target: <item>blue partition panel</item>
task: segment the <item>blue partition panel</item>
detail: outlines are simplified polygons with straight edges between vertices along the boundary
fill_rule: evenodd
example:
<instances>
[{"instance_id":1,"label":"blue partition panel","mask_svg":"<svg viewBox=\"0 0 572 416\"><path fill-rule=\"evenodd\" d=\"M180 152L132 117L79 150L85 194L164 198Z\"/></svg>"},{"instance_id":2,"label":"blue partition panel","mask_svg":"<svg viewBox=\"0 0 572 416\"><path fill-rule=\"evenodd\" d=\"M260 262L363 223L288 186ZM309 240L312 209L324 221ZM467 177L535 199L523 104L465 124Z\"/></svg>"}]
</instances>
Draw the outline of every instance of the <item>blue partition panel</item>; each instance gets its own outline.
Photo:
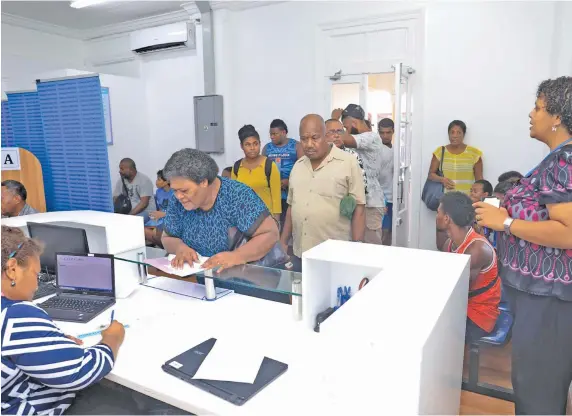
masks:
<instances>
[{"instance_id":1,"label":"blue partition panel","mask_svg":"<svg viewBox=\"0 0 572 416\"><path fill-rule=\"evenodd\" d=\"M42 170L47 210L49 211L53 210L54 200L50 165L43 132L42 118L40 108L38 96L37 92L8 93L8 105L12 132L15 146L23 148L33 153L38 159L42 166Z\"/></svg>"},{"instance_id":2,"label":"blue partition panel","mask_svg":"<svg viewBox=\"0 0 572 416\"><path fill-rule=\"evenodd\" d=\"M1 147L16 147L13 135L9 106L7 101L1 101Z\"/></svg>"},{"instance_id":3,"label":"blue partition panel","mask_svg":"<svg viewBox=\"0 0 572 416\"><path fill-rule=\"evenodd\" d=\"M37 87L42 117L44 136L51 169L54 198L53 210L92 210L113 212L110 176L100 81L98 76L87 77L38 82Z\"/></svg>"}]
</instances>

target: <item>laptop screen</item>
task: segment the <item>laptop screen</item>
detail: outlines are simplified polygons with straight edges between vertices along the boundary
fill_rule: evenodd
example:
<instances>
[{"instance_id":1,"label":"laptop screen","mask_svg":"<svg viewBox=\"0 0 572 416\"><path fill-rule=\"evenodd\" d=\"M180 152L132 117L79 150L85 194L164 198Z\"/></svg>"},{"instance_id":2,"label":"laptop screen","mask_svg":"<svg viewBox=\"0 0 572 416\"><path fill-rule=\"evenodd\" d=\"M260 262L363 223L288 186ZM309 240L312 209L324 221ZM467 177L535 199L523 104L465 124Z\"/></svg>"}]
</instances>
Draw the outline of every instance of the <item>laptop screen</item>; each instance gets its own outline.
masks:
<instances>
[{"instance_id":1,"label":"laptop screen","mask_svg":"<svg viewBox=\"0 0 572 416\"><path fill-rule=\"evenodd\" d=\"M113 295L114 291L113 272L113 258L105 256L104 257L88 255L88 256L61 254L57 254L57 283L59 288L63 290L97 292L102 295Z\"/></svg>"}]
</instances>

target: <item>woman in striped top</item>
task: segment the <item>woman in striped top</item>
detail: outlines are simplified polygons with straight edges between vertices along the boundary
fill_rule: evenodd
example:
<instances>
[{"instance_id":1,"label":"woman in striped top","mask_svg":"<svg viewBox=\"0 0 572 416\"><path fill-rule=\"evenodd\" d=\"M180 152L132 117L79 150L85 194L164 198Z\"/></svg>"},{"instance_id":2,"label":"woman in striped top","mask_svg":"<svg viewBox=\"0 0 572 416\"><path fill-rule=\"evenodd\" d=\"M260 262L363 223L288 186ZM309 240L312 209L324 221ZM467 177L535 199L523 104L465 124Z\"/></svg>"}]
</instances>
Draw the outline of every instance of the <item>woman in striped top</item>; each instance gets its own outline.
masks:
<instances>
[{"instance_id":1,"label":"woman in striped top","mask_svg":"<svg viewBox=\"0 0 572 416\"><path fill-rule=\"evenodd\" d=\"M37 275L40 270L40 256L42 248L40 243L26 237L19 229L2 226L1 231L1 319L2 381L1 391L2 397L1 408L3 414L46 414L59 415L65 412L73 402L77 392L98 382L111 371L120 346L124 337L124 326L115 321L102 333L102 343L90 348L82 348L80 340L64 335L45 312L31 302L37 287Z\"/></svg>"},{"instance_id":2,"label":"woman in striped top","mask_svg":"<svg viewBox=\"0 0 572 416\"><path fill-rule=\"evenodd\" d=\"M464 139L466 132L466 125L463 121L455 120L448 125L448 131L450 144L445 146L441 146L433 152L429 175L429 179L433 181L442 183L446 191L459 191L468 195L474 182L483 179L483 169L482 152L476 148L465 144ZM440 168L442 155L443 157L442 172L444 176L439 176L437 173Z\"/></svg>"}]
</instances>

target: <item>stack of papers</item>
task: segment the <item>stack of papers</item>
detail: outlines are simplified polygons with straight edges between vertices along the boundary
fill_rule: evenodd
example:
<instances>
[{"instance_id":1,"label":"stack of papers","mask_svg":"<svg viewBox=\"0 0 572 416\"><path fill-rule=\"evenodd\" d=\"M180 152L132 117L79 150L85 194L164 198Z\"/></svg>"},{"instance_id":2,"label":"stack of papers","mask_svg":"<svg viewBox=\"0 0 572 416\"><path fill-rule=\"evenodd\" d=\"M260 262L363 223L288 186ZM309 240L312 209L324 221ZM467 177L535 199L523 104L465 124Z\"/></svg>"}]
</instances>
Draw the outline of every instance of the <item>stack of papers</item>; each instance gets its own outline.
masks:
<instances>
[{"instance_id":1,"label":"stack of papers","mask_svg":"<svg viewBox=\"0 0 572 416\"><path fill-rule=\"evenodd\" d=\"M164 272L181 277L185 277L191 275L204 271L205 269L200 266L210 258L208 257L204 257L199 255L199 261L193 264L192 266L187 263L185 263L182 269L177 269L171 266L171 262L174 258L176 256L172 254L167 257L160 258L154 259L147 259L145 263Z\"/></svg>"},{"instance_id":2,"label":"stack of papers","mask_svg":"<svg viewBox=\"0 0 572 416\"><path fill-rule=\"evenodd\" d=\"M260 369L265 356L253 345L242 344L235 340L217 338L217 341L200 366L193 379L236 382L253 384Z\"/></svg>"}]
</instances>

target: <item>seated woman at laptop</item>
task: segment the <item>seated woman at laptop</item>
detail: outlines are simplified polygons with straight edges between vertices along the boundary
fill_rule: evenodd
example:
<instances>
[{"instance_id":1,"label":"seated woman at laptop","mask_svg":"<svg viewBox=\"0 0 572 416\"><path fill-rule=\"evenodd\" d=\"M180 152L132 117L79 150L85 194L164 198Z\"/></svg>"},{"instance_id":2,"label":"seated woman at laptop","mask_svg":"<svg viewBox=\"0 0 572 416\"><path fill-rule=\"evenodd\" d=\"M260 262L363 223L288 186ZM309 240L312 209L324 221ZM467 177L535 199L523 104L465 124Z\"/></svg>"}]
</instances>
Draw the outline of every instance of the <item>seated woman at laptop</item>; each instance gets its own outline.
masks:
<instances>
[{"instance_id":1,"label":"seated woman at laptop","mask_svg":"<svg viewBox=\"0 0 572 416\"><path fill-rule=\"evenodd\" d=\"M124 337L124 326L115 320L102 334L102 342L96 346L84 349L80 345L81 341L69 336L65 336L46 313L31 302L37 287L37 276L40 271L40 257L42 246L38 241L28 238L17 228L1 226L1 312L2 386L2 414L63 414L72 404L77 392L98 382L111 371Z\"/></svg>"},{"instance_id":2,"label":"seated woman at laptop","mask_svg":"<svg viewBox=\"0 0 572 416\"><path fill-rule=\"evenodd\" d=\"M192 264L198 261L198 254L209 258L203 267L224 269L237 265L257 261L268 255L277 244L279 237L278 226L264 203L251 188L239 182L218 176L218 165L209 155L194 149L182 149L171 156L163 170L164 174L175 194L170 203L164 223L163 245L167 252L175 254L172 266L180 268L186 263ZM234 235L237 229L249 240L237 248L232 246L229 234Z\"/></svg>"}]
</instances>

